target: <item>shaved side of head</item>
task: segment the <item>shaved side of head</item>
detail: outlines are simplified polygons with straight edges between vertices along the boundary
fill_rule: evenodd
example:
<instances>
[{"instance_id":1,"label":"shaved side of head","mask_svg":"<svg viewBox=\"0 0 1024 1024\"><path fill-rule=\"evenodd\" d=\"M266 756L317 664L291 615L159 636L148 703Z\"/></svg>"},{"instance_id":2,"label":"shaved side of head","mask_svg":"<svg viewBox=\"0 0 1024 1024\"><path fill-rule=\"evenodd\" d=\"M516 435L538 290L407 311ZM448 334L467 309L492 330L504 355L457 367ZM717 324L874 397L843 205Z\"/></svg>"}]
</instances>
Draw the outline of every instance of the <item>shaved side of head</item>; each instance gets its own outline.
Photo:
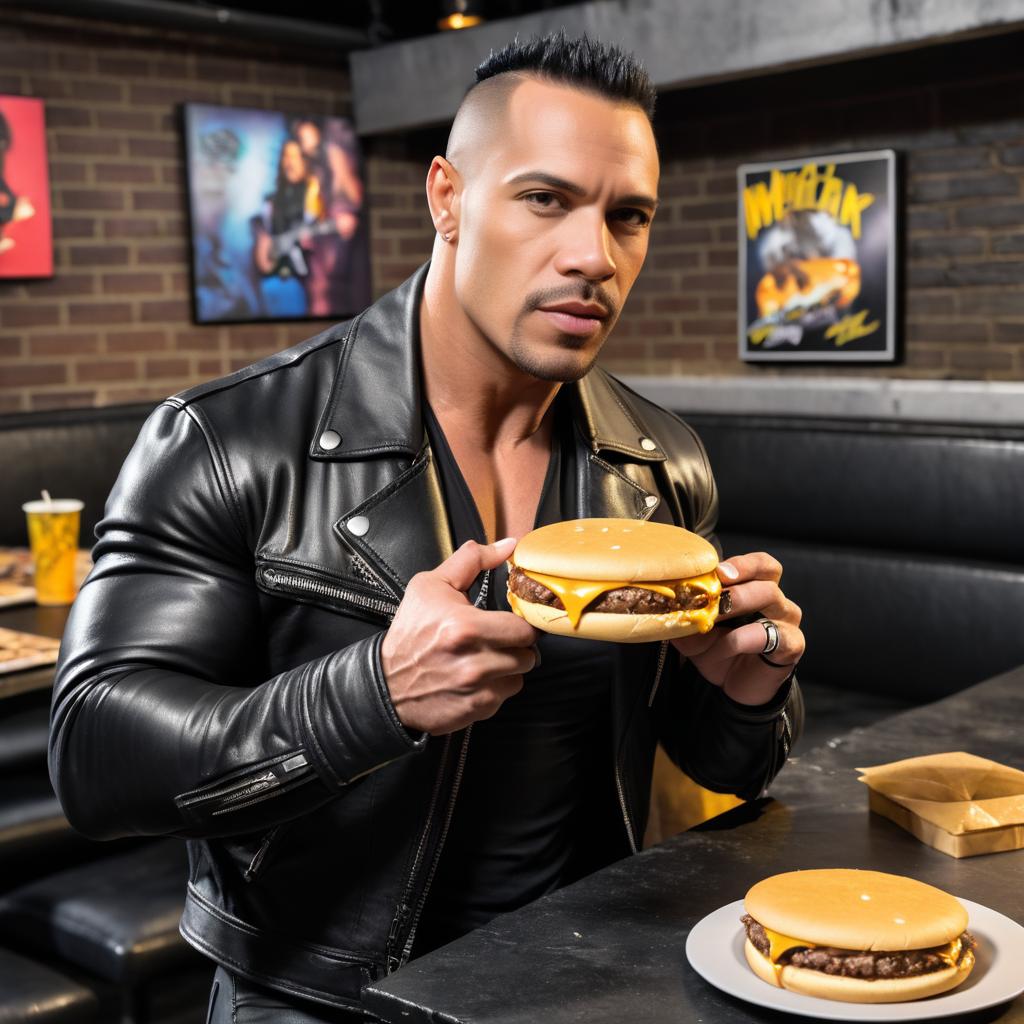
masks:
<instances>
[{"instance_id":1,"label":"shaved side of head","mask_svg":"<svg viewBox=\"0 0 1024 1024\"><path fill-rule=\"evenodd\" d=\"M478 84L469 91L457 111L448 139L445 157L461 174L472 173L474 156L487 151L494 139L500 137L503 129L509 99L514 90L525 80L525 75L518 73L507 73L496 76Z\"/></svg>"}]
</instances>

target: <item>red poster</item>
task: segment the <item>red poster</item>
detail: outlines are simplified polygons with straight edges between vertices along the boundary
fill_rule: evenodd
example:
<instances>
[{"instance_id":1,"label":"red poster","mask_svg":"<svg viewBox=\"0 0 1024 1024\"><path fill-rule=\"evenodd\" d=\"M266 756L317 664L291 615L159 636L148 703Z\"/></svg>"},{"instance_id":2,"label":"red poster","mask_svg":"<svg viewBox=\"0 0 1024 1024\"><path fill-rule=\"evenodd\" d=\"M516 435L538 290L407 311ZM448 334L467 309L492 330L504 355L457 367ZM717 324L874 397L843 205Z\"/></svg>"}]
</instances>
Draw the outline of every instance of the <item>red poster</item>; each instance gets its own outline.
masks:
<instances>
[{"instance_id":1,"label":"red poster","mask_svg":"<svg viewBox=\"0 0 1024 1024\"><path fill-rule=\"evenodd\" d=\"M53 276L53 255L50 196L43 101L20 96L0 95L0 278L30 278Z\"/></svg>"}]
</instances>

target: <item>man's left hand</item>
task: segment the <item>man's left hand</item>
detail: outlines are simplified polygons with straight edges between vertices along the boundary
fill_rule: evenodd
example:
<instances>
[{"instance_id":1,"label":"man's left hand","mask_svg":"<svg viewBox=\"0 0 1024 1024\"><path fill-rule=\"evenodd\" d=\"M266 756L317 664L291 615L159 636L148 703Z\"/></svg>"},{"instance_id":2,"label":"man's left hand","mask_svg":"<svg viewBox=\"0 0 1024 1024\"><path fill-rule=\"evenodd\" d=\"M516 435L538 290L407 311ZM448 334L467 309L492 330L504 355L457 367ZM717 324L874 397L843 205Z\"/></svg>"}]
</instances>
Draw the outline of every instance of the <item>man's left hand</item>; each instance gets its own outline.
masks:
<instances>
[{"instance_id":1,"label":"man's left hand","mask_svg":"<svg viewBox=\"0 0 1024 1024\"><path fill-rule=\"evenodd\" d=\"M708 633L681 638L671 641L681 654L690 660L704 679L722 688L728 697L742 704L755 705L769 702L788 677L804 652L805 638L799 627L802 615L801 609L784 595L780 587L783 566L765 551L731 557L718 565L718 574L723 583L720 611L715 627ZM759 620L738 625L733 620L748 619L752 613L774 625L774 630ZM767 654L774 633L777 637L777 646Z\"/></svg>"}]
</instances>

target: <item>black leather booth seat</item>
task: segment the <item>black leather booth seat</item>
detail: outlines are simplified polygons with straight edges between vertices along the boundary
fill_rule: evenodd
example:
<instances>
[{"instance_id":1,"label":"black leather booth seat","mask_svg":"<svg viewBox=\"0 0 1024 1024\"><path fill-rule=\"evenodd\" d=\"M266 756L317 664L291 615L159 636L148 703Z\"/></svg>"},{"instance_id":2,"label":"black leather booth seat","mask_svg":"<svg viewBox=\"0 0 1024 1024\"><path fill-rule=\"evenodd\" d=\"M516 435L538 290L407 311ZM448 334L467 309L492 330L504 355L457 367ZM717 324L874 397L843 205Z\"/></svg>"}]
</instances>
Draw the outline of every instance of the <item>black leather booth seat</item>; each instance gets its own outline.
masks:
<instances>
[{"instance_id":1,"label":"black leather booth seat","mask_svg":"<svg viewBox=\"0 0 1024 1024\"><path fill-rule=\"evenodd\" d=\"M47 777L46 760L48 721L48 694L30 694L0 700L0 777L3 781L0 800L0 893L25 881L95 855L105 845L91 842L73 831L63 814Z\"/></svg>"},{"instance_id":2,"label":"black leather booth seat","mask_svg":"<svg viewBox=\"0 0 1024 1024\"><path fill-rule=\"evenodd\" d=\"M799 673L807 688L808 736L802 748L888 712L937 699L1024 662L1024 428L963 426L768 416L686 415L706 444L721 494L720 534L727 554L766 549L785 565L784 591L803 608L808 648Z\"/></svg>"},{"instance_id":3,"label":"black leather booth seat","mask_svg":"<svg viewBox=\"0 0 1024 1024\"><path fill-rule=\"evenodd\" d=\"M5 949L0 949L0 1024L87 1024L98 1019L99 1000L92 991L57 971Z\"/></svg>"},{"instance_id":4,"label":"black leather booth seat","mask_svg":"<svg viewBox=\"0 0 1024 1024\"><path fill-rule=\"evenodd\" d=\"M131 989L155 976L202 959L181 937L178 930L188 874L185 844L178 840L160 840L137 850L69 868L11 891L0 900L0 933L9 944L17 940L20 949L47 957L56 956L102 978Z\"/></svg>"},{"instance_id":5,"label":"black leather booth seat","mask_svg":"<svg viewBox=\"0 0 1024 1024\"><path fill-rule=\"evenodd\" d=\"M85 503L81 520L81 545L88 548L92 545L94 527L102 516L103 507L118 471L153 405L149 403L93 409L66 410L0 416L0 472L5 498L0 504L0 546L25 546L27 542L25 519L20 504L39 497L44 488L55 498L78 498Z\"/></svg>"},{"instance_id":6,"label":"black leather booth seat","mask_svg":"<svg viewBox=\"0 0 1024 1024\"><path fill-rule=\"evenodd\" d=\"M118 855L108 850L108 855L38 878L0 896L0 945L0 973L5 952L12 950L35 958L40 972L33 992L49 1006L67 989L68 979L46 973L45 964L67 972L99 1000L99 1020L116 1020L124 1024L188 1024L201 1020L213 973L213 965L184 942L178 930L187 879L187 858L183 842L163 839ZM0 983L0 1024L8 1020L35 1021L35 1016L17 1016Z\"/></svg>"},{"instance_id":7,"label":"black leather booth seat","mask_svg":"<svg viewBox=\"0 0 1024 1024\"><path fill-rule=\"evenodd\" d=\"M0 776L8 777L9 773L17 768L30 767L41 767L45 765L48 733L48 707L37 702L18 701L10 698L4 706L4 712L0 717Z\"/></svg>"}]
</instances>

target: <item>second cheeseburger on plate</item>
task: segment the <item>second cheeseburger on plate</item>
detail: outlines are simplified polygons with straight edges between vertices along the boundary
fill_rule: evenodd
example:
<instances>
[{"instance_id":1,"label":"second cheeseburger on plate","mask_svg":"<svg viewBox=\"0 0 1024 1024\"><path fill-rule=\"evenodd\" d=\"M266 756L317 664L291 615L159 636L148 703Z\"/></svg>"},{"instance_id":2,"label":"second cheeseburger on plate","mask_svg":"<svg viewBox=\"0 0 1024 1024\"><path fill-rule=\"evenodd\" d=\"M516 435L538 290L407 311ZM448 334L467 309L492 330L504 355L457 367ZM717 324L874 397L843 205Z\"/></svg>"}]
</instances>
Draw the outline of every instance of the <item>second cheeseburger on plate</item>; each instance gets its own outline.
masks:
<instances>
[{"instance_id":1,"label":"second cheeseburger on plate","mask_svg":"<svg viewBox=\"0 0 1024 1024\"><path fill-rule=\"evenodd\" d=\"M508 597L512 610L537 628L550 633L617 642L648 642L707 632L714 626L722 586L715 570L719 560L715 546L700 536L679 527L639 520L608 518L590 518L553 523L526 534L518 543L509 562Z\"/></svg>"},{"instance_id":2,"label":"second cheeseburger on plate","mask_svg":"<svg viewBox=\"0 0 1024 1024\"><path fill-rule=\"evenodd\" d=\"M949 893L910 877L869 870L837 868L793 871L771 876L751 887L744 900L745 956L752 970L767 983L811 996L848 1002L885 1003L920 999L947 991L965 982L975 963L974 940L966 930L969 918L963 905Z\"/></svg>"}]
</instances>

